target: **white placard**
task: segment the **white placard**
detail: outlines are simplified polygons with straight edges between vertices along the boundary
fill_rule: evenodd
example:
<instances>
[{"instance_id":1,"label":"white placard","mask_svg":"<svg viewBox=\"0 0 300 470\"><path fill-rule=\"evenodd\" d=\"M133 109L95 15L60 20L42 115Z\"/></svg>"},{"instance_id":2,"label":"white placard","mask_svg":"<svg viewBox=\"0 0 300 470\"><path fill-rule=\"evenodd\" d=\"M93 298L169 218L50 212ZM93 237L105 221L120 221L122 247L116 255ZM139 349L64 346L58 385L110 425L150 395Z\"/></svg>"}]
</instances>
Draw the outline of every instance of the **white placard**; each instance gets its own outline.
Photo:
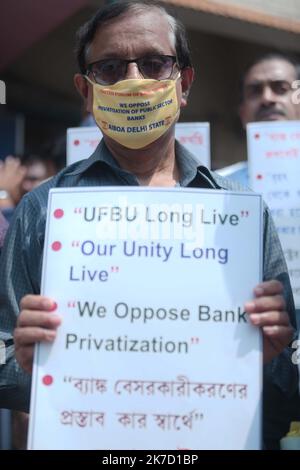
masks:
<instances>
[{"instance_id":1,"label":"white placard","mask_svg":"<svg viewBox=\"0 0 300 470\"><path fill-rule=\"evenodd\" d=\"M97 126L90 126L88 127L83 127L71 128L67 129L67 165L71 164L86 158L90 157L95 150L97 146L102 138L102 133Z\"/></svg>"},{"instance_id":2,"label":"white placard","mask_svg":"<svg viewBox=\"0 0 300 470\"><path fill-rule=\"evenodd\" d=\"M245 301L252 298L253 288L261 279L262 244L261 196L254 194L212 190L129 188L79 188L55 189L50 191L43 266L42 292L58 302L57 312L63 319L54 346L42 344L36 348L32 387L29 449L256 449L260 447L261 431L261 402L262 380L260 331L248 323L243 307Z\"/></svg>"},{"instance_id":3,"label":"white placard","mask_svg":"<svg viewBox=\"0 0 300 470\"><path fill-rule=\"evenodd\" d=\"M201 163L209 169L211 164L210 149L210 126L208 122L196 122L194 123L177 123L175 127L175 136L178 141L183 145L195 156L196 156Z\"/></svg>"},{"instance_id":4,"label":"white placard","mask_svg":"<svg viewBox=\"0 0 300 470\"><path fill-rule=\"evenodd\" d=\"M265 201L270 207L283 249L288 266L296 307L300 308L300 178L300 121L283 121L271 123L255 123L247 125L247 134L249 167L250 187L255 191L262 194Z\"/></svg>"},{"instance_id":5,"label":"white placard","mask_svg":"<svg viewBox=\"0 0 300 470\"><path fill-rule=\"evenodd\" d=\"M210 166L210 130L209 123L177 123L175 129L176 138L194 155L198 158L201 163L209 168ZM102 134L98 127L91 126L93 127L87 127L69 128L67 131L67 163L68 165L89 157L95 150L102 137Z\"/></svg>"}]
</instances>

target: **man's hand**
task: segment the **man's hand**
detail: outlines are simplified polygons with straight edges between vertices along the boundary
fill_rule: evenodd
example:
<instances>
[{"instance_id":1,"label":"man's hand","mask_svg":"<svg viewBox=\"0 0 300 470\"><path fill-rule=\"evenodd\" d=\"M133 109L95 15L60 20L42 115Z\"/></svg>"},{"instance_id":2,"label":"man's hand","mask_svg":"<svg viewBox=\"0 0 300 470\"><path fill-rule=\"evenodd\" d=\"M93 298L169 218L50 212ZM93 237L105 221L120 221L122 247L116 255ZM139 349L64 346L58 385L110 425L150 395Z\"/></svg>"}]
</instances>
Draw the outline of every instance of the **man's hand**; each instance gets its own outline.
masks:
<instances>
[{"instance_id":1,"label":"man's hand","mask_svg":"<svg viewBox=\"0 0 300 470\"><path fill-rule=\"evenodd\" d=\"M263 336L263 355L264 363L267 363L282 352L292 340L294 331L290 323L289 317L287 312L284 298L282 294L283 290L283 286L277 279L260 283L254 290L255 298L245 304L245 311L249 314L250 322L254 325L262 328Z\"/></svg>"},{"instance_id":2,"label":"man's hand","mask_svg":"<svg viewBox=\"0 0 300 470\"><path fill-rule=\"evenodd\" d=\"M53 342L56 336L56 328L60 325L61 321L60 317L53 313L57 306L55 302L49 298L38 295L28 295L23 297L20 304L20 314L17 322L17 326L14 332L15 354L17 360L21 366L26 372L31 373L32 371L34 347L35 343L43 341L48 342Z\"/></svg>"}]
</instances>

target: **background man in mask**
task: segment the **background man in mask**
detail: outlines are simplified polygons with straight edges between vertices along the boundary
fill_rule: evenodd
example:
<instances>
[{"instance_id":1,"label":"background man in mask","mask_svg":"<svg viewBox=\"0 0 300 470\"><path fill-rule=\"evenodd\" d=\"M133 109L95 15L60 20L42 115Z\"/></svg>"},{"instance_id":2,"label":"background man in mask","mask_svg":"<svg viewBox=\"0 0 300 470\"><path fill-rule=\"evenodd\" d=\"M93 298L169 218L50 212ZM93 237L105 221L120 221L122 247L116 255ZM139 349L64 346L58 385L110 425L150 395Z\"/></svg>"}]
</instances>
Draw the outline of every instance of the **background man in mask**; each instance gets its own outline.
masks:
<instances>
[{"instance_id":1,"label":"background man in mask","mask_svg":"<svg viewBox=\"0 0 300 470\"><path fill-rule=\"evenodd\" d=\"M183 26L179 23L162 8L148 2L121 2L105 7L80 29L77 40L77 55L81 74L75 75L75 84L85 101L87 112L93 112L95 119L104 133L104 138L90 158L67 167L56 176L23 198L17 210L4 249L0 275L1 319L2 335L7 345L7 362L1 371L2 405L28 410L34 343L41 341L53 342L61 320L55 313L56 305L54 300L40 296L41 269L48 193L49 189L55 187L116 185L121 186L176 186L218 189L237 189L234 184L200 166L196 159L175 141L174 131L180 108L186 105L194 74ZM264 220L264 282L254 289L254 299L247 303L245 307L253 324L262 329L264 341L265 380L269 388L278 387L281 402L285 403L297 389L297 369L290 359L292 351L288 346L293 337L293 327L295 323L293 302L287 271L278 240L269 213L265 209ZM128 134L123 120L118 118L110 120L106 108L115 108L113 97L117 94L122 95L128 108L130 101L126 97L131 93L142 97L150 115L157 118L151 122L145 117L146 125L143 121L132 124L132 128ZM270 431L270 416L264 416L264 435L266 446L275 446ZM283 416L275 431L276 441L286 432L291 416ZM276 421L277 403L272 404L272 419ZM153 122L161 122L160 127L149 126ZM104 91L106 98L101 105Z\"/></svg>"}]
</instances>

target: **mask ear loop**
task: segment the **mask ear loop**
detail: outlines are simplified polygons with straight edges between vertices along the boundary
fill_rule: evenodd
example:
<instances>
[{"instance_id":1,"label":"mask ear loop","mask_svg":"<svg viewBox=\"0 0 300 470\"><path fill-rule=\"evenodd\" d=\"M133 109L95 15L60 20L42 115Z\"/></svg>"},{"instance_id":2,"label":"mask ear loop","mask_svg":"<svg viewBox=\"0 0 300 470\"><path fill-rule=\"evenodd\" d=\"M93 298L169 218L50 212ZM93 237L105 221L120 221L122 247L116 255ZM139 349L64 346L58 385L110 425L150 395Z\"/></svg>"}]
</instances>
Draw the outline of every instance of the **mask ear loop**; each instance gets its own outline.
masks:
<instances>
[{"instance_id":1,"label":"mask ear loop","mask_svg":"<svg viewBox=\"0 0 300 470\"><path fill-rule=\"evenodd\" d=\"M176 81L181 78L181 72L179 69L177 76L174 77L173 80Z\"/></svg>"},{"instance_id":2,"label":"mask ear loop","mask_svg":"<svg viewBox=\"0 0 300 470\"><path fill-rule=\"evenodd\" d=\"M89 75L83 75L83 76L91 85L95 85L95 82L92 81L88 76Z\"/></svg>"},{"instance_id":3,"label":"mask ear loop","mask_svg":"<svg viewBox=\"0 0 300 470\"><path fill-rule=\"evenodd\" d=\"M178 119L180 114L180 103L178 102L177 95L176 97L178 108L175 118L175 122L177 122ZM181 79L181 72L179 69L177 76L172 80L175 82L177 82L177 80Z\"/></svg>"}]
</instances>

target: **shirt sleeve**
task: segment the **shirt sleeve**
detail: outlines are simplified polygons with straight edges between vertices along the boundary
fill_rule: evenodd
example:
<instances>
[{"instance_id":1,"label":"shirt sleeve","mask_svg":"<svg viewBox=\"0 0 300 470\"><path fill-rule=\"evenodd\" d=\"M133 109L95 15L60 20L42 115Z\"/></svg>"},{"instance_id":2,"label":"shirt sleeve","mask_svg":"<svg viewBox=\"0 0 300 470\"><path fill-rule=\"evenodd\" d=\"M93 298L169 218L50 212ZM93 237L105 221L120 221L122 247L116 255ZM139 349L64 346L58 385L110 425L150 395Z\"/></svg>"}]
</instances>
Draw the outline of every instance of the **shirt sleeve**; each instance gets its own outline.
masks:
<instances>
[{"instance_id":1,"label":"shirt sleeve","mask_svg":"<svg viewBox=\"0 0 300 470\"><path fill-rule=\"evenodd\" d=\"M279 439L289 430L290 422L299 419L299 407L300 403L299 394L299 382L298 369L297 365L293 363L292 356L295 351L292 347L286 347L281 354L276 357L268 364L264 365L264 382L263 386L264 392L263 423L265 444L268 448L272 448L272 442L279 442ZM280 243L273 221L268 209L264 209L264 250L263 281L277 279L283 284L284 290L284 296L290 321L295 330L295 339L296 337L296 325L295 310L292 291L289 278L288 271Z\"/></svg>"},{"instance_id":2,"label":"shirt sleeve","mask_svg":"<svg viewBox=\"0 0 300 470\"><path fill-rule=\"evenodd\" d=\"M12 221L7 233L0 262L0 344L2 352L0 370L0 407L28 411L30 396L30 385L31 377L20 367L15 358L14 352L13 333L19 313L19 304L22 297L27 294L39 294L42 256L42 242L43 232L39 231L41 219L41 212L33 203L34 199L26 195L16 210Z\"/></svg>"},{"instance_id":3,"label":"shirt sleeve","mask_svg":"<svg viewBox=\"0 0 300 470\"><path fill-rule=\"evenodd\" d=\"M295 308L291 286L286 263L276 229L268 208L265 205L264 212L264 232L263 236L264 238L263 243L264 247L263 272L263 280L265 281L274 279L278 279L283 284L284 290L283 294L285 299L290 321L296 331L296 323Z\"/></svg>"}]
</instances>

